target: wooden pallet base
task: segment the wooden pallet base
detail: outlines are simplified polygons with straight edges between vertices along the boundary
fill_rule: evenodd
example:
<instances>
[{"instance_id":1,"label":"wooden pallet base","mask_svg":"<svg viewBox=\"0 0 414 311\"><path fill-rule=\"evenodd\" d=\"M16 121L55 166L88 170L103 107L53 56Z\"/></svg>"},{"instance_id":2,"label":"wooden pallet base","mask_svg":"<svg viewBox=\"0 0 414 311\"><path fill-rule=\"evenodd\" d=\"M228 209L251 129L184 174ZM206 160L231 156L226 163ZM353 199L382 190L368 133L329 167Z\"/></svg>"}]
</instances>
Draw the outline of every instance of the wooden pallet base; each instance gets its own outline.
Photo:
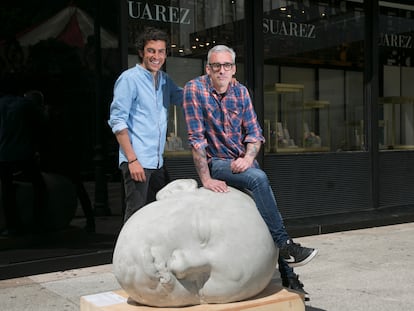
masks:
<instances>
[{"instance_id":1,"label":"wooden pallet base","mask_svg":"<svg viewBox=\"0 0 414 311\"><path fill-rule=\"evenodd\" d=\"M237 311L241 310L246 311L305 311L304 297L297 293L286 289L277 284L271 283L262 293L246 301L223 304L214 304L200 305L185 307L163 308L151 307L140 305L128 298L128 295L122 290L100 293L81 297L80 304L80 311L170 311Z\"/></svg>"}]
</instances>

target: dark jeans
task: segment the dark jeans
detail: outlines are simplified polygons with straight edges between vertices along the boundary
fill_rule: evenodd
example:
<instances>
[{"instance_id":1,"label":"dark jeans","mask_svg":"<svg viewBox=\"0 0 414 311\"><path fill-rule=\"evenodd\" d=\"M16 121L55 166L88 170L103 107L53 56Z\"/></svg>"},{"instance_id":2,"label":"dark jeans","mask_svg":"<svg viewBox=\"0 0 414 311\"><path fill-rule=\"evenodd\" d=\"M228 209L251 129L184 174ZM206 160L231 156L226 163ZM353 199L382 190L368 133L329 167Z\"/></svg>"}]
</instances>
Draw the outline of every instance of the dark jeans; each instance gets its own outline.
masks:
<instances>
[{"instance_id":1,"label":"dark jeans","mask_svg":"<svg viewBox=\"0 0 414 311\"><path fill-rule=\"evenodd\" d=\"M8 162L0 162L0 173L2 196L2 203L4 212L6 229L13 231L21 229L21 222L16 200L16 194L14 182L16 179L15 174L19 173L19 178L23 181L27 181L32 183L34 196L33 201L33 216L34 220L33 225L39 225L40 227L43 220L42 212L45 206L46 198L46 186L42 175L36 160Z\"/></svg>"},{"instance_id":2,"label":"dark jeans","mask_svg":"<svg viewBox=\"0 0 414 311\"><path fill-rule=\"evenodd\" d=\"M139 182L132 180L127 163L125 162L120 165L120 168L122 173L125 199L124 223L137 211L145 205L155 201L157 192L169 182L169 175L164 167L157 169L144 169L146 176L146 182Z\"/></svg>"}]
</instances>

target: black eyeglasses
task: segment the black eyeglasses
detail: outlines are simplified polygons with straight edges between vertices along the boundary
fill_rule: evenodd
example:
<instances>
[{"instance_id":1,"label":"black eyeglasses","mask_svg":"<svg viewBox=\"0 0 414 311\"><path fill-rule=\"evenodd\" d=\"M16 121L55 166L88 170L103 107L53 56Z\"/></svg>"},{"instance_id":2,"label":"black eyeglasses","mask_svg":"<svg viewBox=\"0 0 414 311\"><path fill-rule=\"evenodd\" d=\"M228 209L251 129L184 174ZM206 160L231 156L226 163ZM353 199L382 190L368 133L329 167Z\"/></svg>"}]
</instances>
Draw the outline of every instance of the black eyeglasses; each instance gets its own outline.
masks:
<instances>
[{"instance_id":1,"label":"black eyeglasses","mask_svg":"<svg viewBox=\"0 0 414 311\"><path fill-rule=\"evenodd\" d=\"M210 63L208 64L212 70L216 72L220 70L222 66L226 71L227 71L231 70L234 64L232 63L222 63L224 64L218 63Z\"/></svg>"}]
</instances>

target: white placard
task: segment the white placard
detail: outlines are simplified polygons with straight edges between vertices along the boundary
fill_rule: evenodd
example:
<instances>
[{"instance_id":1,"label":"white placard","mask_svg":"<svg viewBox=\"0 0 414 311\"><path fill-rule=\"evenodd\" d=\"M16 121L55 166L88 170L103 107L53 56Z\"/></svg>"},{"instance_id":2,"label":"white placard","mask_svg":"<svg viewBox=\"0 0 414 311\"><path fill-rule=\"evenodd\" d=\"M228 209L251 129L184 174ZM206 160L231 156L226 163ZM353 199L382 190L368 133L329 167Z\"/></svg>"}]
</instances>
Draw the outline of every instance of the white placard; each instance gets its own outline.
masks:
<instances>
[{"instance_id":1,"label":"white placard","mask_svg":"<svg viewBox=\"0 0 414 311\"><path fill-rule=\"evenodd\" d=\"M125 303L127 302L127 298L121 296L113 292L104 292L102 293L84 296L83 298L94 305L98 307L101 307L108 306L116 304Z\"/></svg>"}]
</instances>

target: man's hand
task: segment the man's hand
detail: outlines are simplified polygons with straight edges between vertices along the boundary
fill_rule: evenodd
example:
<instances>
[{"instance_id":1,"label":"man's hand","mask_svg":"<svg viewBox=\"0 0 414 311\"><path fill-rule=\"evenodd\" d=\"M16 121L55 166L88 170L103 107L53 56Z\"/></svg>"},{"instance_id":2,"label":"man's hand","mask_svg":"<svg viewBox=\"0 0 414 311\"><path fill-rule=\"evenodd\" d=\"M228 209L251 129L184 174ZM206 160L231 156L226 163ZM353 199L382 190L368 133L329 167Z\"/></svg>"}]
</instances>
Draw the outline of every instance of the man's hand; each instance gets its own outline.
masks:
<instances>
[{"instance_id":1,"label":"man's hand","mask_svg":"<svg viewBox=\"0 0 414 311\"><path fill-rule=\"evenodd\" d=\"M237 158L237 159L231 162L231 169L233 173L241 173L245 171L252 166L252 162L250 159L246 158Z\"/></svg>"},{"instance_id":2,"label":"man's hand","mask_svg":"<svg viewBox=\"0 0 414 311\"><path fill-rule=\"evenodd\" d=\"M138 161L135 161L129 164L128 165L129 169L131 178L136 181L140 182L144 182L146 181L146 177L144 169Z\"/></svg>"},{"instance_id":3,"label":"man's hand","mask_svg":"<svg viewBox=\"0 0 414 311\"><path fill-rule=\"evenodd\" d=\"M215 179L210 179L204 182L203 183L203 187L212 191L217 192L222 192L220 193L228 192L229 190L227 184L223 181Z\"/></svg>"}]
</instances>

